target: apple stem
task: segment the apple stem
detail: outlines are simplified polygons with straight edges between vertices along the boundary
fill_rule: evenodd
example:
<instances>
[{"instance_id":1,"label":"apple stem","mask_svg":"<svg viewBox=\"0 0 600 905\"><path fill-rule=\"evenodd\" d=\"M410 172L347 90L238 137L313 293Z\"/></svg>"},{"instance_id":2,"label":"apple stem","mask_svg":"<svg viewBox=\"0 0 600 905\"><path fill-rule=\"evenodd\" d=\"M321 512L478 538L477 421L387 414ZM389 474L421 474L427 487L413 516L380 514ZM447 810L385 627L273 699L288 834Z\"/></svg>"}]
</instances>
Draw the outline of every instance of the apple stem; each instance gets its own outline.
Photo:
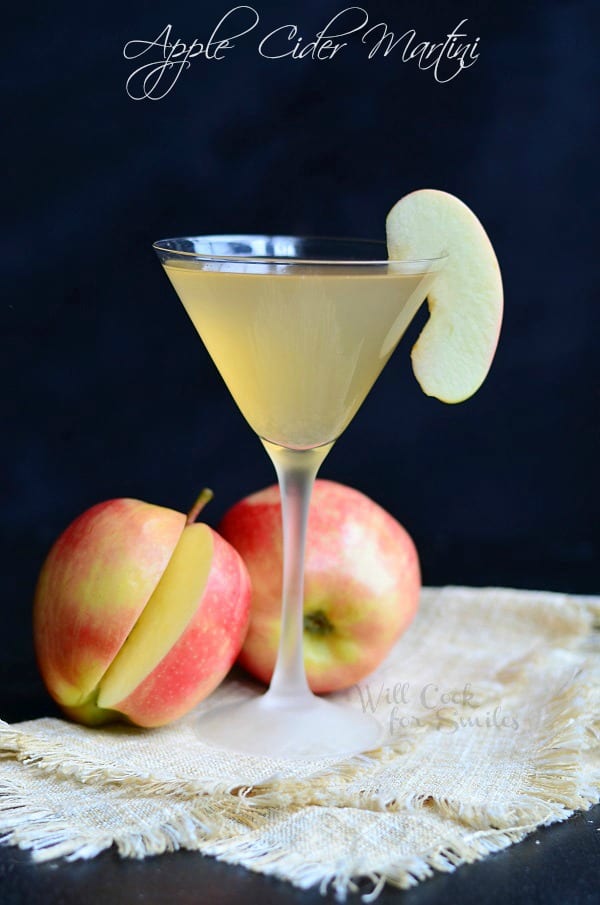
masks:
<instances>
[{"instance_id":1,"label":"apple stem","mask_svg":"<svg viewBox=\"0 0 600 905\"><path fill-rule=\"evenodd\" d=\"M187 515L186 522L187 525L193 524L204 507L214 496L213 492L208 488L204 488L200 493Z\"/></svg>"}]
</instances>

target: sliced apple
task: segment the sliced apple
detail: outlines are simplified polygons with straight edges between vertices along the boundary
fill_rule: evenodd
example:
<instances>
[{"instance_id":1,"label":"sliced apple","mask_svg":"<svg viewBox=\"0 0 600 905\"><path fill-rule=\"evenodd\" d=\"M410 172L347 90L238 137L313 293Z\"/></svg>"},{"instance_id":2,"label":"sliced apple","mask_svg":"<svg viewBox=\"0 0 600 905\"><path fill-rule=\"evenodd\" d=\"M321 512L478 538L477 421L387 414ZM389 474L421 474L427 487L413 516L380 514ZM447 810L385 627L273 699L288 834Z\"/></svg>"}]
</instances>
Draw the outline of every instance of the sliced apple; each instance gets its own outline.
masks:
<instances>
[{"instance_id":1,"label":"sliced apple","mask_svg":"<svg viewBox=\"0 0 600 905\"><path fill-rule=\"evenodd\" d=\"M242 561L234 549L204 523L187 525L155 590L128 637L101 681L95 704L100 711L117 711L140 726L155 726L182 715L214 689L233 665L246 633L249 617L250 588L248 576Z\"/></svg>"},{"instance_id":2,"label":"sliced apple","mask_svg":"<svg viewBox=\"0 0 600 905\"><path fill-rule=\"evenodd\" d=\"M116 499L95 505L71 523L54 544L44 564L37 584L34 607L34 638L37 657L43 677L55 700L62 705L77 707L89 697L127 637L150 598L184 530L186 518L183 513L131 499Z\"/></svg>"},{"instance_id":3,"label":"sliced apple","mask_svg":"<svg viewBox=\"0 0 600 905\"><path fill-rule=\"evenodd\" d=\"M498 341L503 311L503 290L499 266L491 243L483 227L473 212L455 196L438 190L420 190L405 196L389 212L386 222L388 253L390 259L429 259L446 252L449 257L434 282L427 298L430 316L411 352L414 373L424 393L448 403L456 403L467 399L479 389L489 371Z\"/></svg>"}]
</instances>

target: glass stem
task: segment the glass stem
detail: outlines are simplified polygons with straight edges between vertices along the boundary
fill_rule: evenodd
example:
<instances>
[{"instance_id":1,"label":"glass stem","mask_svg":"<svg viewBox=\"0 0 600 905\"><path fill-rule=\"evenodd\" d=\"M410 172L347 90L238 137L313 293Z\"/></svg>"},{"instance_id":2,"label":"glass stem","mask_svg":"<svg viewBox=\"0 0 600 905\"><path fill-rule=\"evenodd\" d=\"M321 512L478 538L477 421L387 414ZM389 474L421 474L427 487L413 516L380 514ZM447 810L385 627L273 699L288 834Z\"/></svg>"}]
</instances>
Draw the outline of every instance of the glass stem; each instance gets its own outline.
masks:
<instances>
[{"instance_id":1,"label":"glass stem","mask_svg":"<svg viewBox=\"0 0 600 905\"><path fill-rule=\"evenodd\" d=\"M288 449L263 440L264 445L274 465L277 475L281 494L283 533L283 585L281 631L277 659L268 694L270 699L306 698L311 694L306 677L303 656L304 565L308 514L312 488L319 468L334 443L307 450Z\"/></svg>"}]
</instances>

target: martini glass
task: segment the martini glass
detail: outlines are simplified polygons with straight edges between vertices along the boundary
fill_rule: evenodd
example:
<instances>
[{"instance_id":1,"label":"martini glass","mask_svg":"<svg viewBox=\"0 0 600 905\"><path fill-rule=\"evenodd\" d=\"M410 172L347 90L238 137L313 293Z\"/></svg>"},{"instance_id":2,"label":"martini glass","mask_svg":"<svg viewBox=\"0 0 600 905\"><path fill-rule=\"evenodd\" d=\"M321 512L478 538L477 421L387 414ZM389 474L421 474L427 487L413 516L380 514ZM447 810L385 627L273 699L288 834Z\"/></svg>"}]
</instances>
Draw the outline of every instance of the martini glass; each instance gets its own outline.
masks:
<instances>
[{"instance_id":1,"label":"martini glass","mask_svg":"<svg viewBox=\"0 0 600 905\"><path fill-rule=\"evenodd\" d=\"M198 730L206 743L244 752L286 758L314 758L355 753L376 748L381 738L381 727L372 715L316 696L309 689L303 664L303 575L307 520L312 486L321 463L355 414L424 299L446 257L416 261L386 260L386 244L371 241L270 236L238 235L172 238L157 241L153 246L171 282L244 417L261 440L275 468L281 492L284 557L281 630L278 655L269 691L253 700L215 708L199 719Z\"/></svg>"}]
</instances>

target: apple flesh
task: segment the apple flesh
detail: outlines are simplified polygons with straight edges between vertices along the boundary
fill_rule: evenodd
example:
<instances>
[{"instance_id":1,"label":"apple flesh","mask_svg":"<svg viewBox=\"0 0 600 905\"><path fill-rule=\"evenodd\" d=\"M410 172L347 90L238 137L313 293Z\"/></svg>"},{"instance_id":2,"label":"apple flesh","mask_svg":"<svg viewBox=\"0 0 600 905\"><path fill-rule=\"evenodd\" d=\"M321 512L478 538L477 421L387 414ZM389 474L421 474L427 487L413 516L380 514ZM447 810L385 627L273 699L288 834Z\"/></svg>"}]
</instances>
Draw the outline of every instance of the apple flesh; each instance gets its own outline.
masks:
<instances>
[{"instance_id":1,"label":"apple flesh","mask_svg":"<svg viewBox=\"0 0 600 905\"><path fill-rule=\"evenodd\" d=\"M304 617L304 663L310 688L315 692L330 692L351 686L375 669L410 623L416 612L421 584L417 551L408 533L390 514L359 491L331 481L317 480L314 486L309 515L305 567ZM228 511L219 526L219 533L241 553L249 572L253 588L250 626L238 661L254 676L266 683L270 681L275 663L280 635L282 578L282 532L279 488L274 485L242 500Z\"/></svg>"},{"instance_id":2,"label":"apple flesh","mask_svg":"<svg viewBox=\"0 0 600 905\"><path fill-rule=\"evenodd\" d=\"M491 243L483 227L473 212L461 201L453 195L438 190L420 190L405 196L389 212L386 222L388 253L390 259L428 259L447 252L448 258L433 284L427 298L430 316L411 353L414 373L424 392L445 402L454 403L465 400L477 391L488 374L498 342L503 312L503 288L499 266Z\"/></svg>"},{"instance_id":3,"label":"apple flesh","mask_svg":"<svg viewBox=\"0 0 600 905\"><path fill-rule=\"evenodd\" d=\"M123 718L139 726L159 726L182 715L216 687L235 661L247 630L250 605L250 582L245 566L236 551L205 524L186 524L186 515L135 500L112 500L91 508L72 523L55 543L42 569L34 600L34 642L41 673L50 694L71 718L92 725Z\"/></svg>"}]
</instances>

